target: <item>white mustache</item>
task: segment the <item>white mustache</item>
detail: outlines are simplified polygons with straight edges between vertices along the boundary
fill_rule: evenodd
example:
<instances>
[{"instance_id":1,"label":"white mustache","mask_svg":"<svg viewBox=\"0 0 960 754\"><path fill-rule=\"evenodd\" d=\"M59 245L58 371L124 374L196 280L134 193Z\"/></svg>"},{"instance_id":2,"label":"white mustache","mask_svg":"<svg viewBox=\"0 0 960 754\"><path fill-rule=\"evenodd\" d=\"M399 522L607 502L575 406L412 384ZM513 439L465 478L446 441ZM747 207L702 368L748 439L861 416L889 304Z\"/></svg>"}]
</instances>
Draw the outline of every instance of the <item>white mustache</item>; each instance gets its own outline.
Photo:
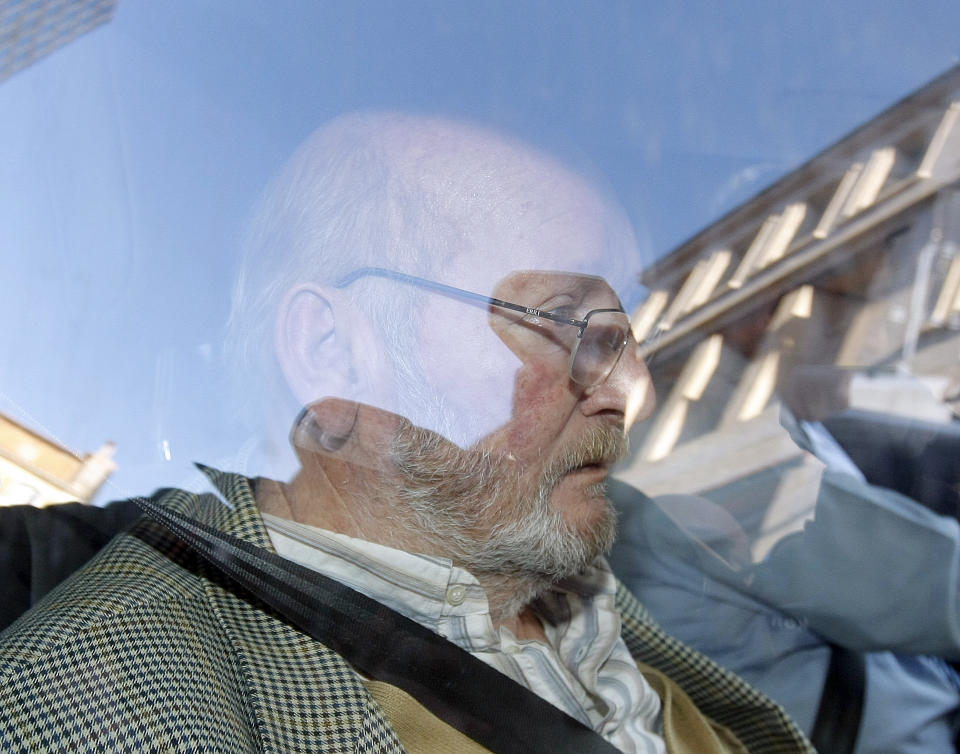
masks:
<instances>
[{"instance_id":1,"label":"white mustache","mask_svg":"<svg viewBox=\"0 0 960 754\"><path fill-rule=\"evenodd\" d=\"M591 465L610 466L625 457L629 450L629 438L621 427L604 425L595 428L577 443L566 449L547 471L548 477L557 479L582 467Z\"/></svg>"}]
</instances>

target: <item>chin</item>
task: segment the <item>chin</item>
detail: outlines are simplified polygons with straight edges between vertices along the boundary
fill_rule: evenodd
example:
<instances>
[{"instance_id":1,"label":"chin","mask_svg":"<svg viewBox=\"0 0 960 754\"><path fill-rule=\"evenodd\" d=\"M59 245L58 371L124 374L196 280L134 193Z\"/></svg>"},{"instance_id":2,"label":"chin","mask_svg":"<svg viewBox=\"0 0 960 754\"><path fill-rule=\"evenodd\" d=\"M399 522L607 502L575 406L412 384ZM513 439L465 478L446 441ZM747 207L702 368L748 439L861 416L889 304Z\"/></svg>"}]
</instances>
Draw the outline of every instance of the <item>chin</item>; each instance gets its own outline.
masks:
<instances>
[{"instance_id":1,"label":"chin","mask_svg":"<svg viewBox=\"0 0 960 754\"><path fill-rule=\"evenodd\" d=\"M580 542L580 562L570 564L575 570L579 570L609 552L615 540L617 528L617 514L613 505L606 499L604 485L597 485L595 490L585 491L575 500L568 500L554 508L559 514L565 527L573 537Z\"/></svg>"},{"instance_id":2,"label":"chin","mask_svg":"<svg viewBox=\"0 0 960 754\"><path fill-rule=\"evenodd\" d=\"M602 494L602 485L592 485L589 494L583 486L577 491L567 485L565 490L555 489L526 515L518 515L510 523L502 522L494 536L484 537L471 565L485 572L507 573L526 579L540 590L582 571L611 548L616 534L616 513Z\"/></svg>"},{"instance_id":3,"label":"chin","mask_svg":"<svg viewBox=\"0 0 960 754\"><path fill-rule=\"evenodd\" d=\"M568 485L559 484L551 496L550 504L553 509L559 512L565 522L573 531L585 534L596 527L605 525L609 518L616 519L616 511L606 498L606 482L598 482L576 489L563 489Z\"/></svg>"}]
</instances>

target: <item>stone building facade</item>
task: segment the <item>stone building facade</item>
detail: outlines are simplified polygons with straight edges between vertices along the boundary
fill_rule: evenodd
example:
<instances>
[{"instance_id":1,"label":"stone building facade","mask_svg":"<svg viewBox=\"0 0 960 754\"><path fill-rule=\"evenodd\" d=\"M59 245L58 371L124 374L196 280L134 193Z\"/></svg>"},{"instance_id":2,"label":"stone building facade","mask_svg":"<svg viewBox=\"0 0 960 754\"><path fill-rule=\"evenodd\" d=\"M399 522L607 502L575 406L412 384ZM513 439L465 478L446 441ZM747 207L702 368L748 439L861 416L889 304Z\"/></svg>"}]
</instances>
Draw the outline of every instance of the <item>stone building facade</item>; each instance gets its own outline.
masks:
<instances>
[{"instance_id":1,"label":"stone building facade","mask_svg":"<svg viewBox=\"0 0 960 754\"><path fill-rule=\"evenodd\" d=\"M30 429L6 415L0 413L0 505L26 504L40 506L69 501L89 502L116 467L113 457L115 450L113 443L106 443L94 452L79 456L56 442Z\"/></svg>"},{"instance_id":2,"label":"stone building facade","mask_svg":"<svg viewBox=\"0 0 960 754\"><path fill-rule=\"evenodd\" d=\"M690 493L708 496L730 509L751 536L758 557L780 537L800 526L811 510L822 467L799 450L780 425L784 403L800 418L821 419L868 476L884 476L883 454L920 433L924 452L938 447L941 469L928 457L914 459L914 480L876 480L938 506L956 505L960 464L949 457L960 458L960 165L960 65L878 116L670 252L642 276L651 294L633 315L634 328L650 366L658 396L658 411L632 434L633 455L617 474L649 494Z\"/></svg>"}]
</instances>

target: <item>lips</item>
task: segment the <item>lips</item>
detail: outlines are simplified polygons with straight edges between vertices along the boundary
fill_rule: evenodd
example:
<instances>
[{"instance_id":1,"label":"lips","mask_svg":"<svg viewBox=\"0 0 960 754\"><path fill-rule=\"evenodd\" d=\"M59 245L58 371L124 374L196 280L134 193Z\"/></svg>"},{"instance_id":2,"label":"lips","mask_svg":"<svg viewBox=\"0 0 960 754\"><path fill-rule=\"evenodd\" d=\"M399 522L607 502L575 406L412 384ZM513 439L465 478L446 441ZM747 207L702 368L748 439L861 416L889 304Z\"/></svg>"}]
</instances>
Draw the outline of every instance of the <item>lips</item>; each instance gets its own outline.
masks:
<instances>
[{"instance_id":1,"label":"lips","mask_svg":"<svg viewBox=\"0 0 960 754\"><path fill-rule=\"evenodd\" d=\"M565 475L584 474L596 475L600 477L604 477L608 474L609 466L605 463L590 463L577 466L569 470Z\"/></svg>"},{"instance_id":2,"label":"lips","mask_svg":"<svg viewBox=\"0 0 960 754\"><path fill-rule=\"evenodd\" d=\"M575 445L564 451L553 467L559 473L547 475L555 479L574 474L593 475L600 481L606 477L611 466L627 453L627 440L621 428L609 426L599 426L592 430Z\"/></svg>"}]
</instances>

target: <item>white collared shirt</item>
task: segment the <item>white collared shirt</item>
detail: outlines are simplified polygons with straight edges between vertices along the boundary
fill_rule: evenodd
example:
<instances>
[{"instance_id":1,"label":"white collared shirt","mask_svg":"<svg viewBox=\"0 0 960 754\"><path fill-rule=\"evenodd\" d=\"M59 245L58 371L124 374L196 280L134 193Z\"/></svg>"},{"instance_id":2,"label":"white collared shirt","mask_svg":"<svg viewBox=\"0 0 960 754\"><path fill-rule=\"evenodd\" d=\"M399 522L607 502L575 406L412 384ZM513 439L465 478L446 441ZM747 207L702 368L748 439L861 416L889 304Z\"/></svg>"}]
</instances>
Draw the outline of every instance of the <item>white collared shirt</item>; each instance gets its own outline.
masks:
<instances>
[{"instance_id":1,"label":"white collared shirt","mask_svg":"<svg viewBox=\"0 0 960 754\"><path fill-rule=\"evenodd\" d=\"M494 628L484 589L469 572L453 565L449 559L407 552L262 513L272 543L280 555L345 584L439 634L521 684L597 732L623 752L663 753L666 749L661 735L660 698L641 675L620 635L620 618L615 606L616 581L602 557L581 574L561 582L531 605L543 624L550 645L537 640L518 640L507 627Z\"/></svg>"}]
</instances>

